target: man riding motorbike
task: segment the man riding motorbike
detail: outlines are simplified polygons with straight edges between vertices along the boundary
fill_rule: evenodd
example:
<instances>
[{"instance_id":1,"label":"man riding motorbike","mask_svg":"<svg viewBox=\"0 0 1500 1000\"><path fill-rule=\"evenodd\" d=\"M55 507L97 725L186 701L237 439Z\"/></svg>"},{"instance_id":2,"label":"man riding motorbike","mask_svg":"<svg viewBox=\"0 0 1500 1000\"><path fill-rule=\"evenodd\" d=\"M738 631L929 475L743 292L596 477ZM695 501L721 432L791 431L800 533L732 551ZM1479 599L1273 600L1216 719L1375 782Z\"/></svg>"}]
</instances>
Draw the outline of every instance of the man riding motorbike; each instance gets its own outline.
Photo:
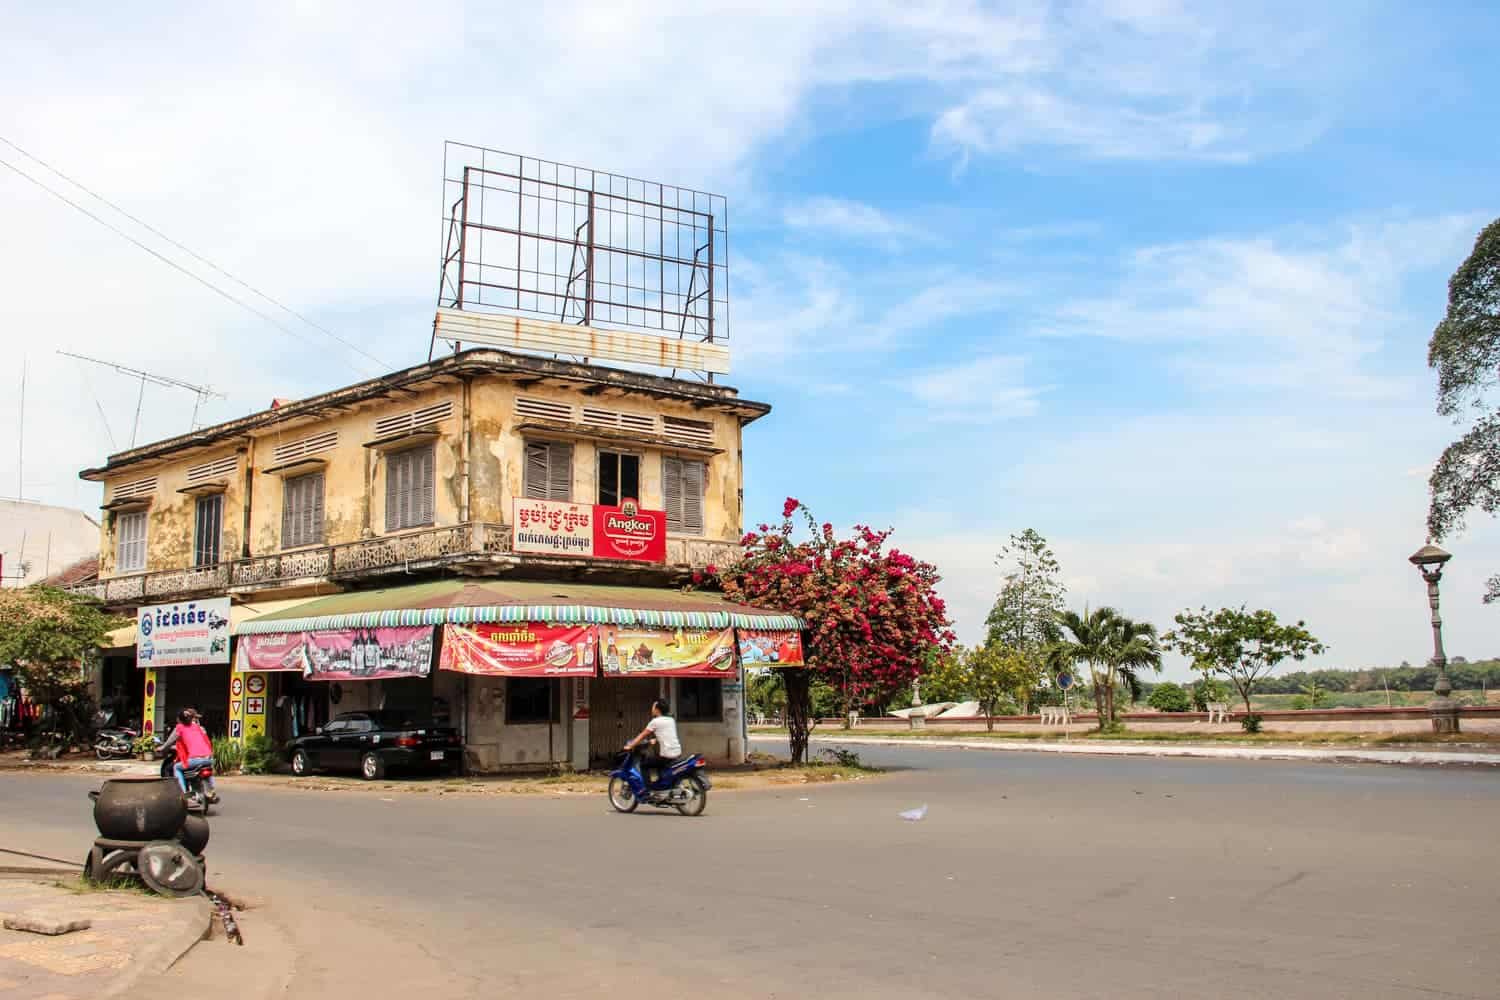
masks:
<instances>
[{"instance_id":1,"label":"man riding motorbike","mask_svg":"<svg viewBox=\"0 0 1500 1000\"><path fill-rule=\"evenodd\" d=\"M675 720L668 714L670 710L668 703L662 699L656 699L651 706L652 718L638 736L626 744L625 750L632 751L643 742L654 740L655 748L642 762L642 773L646 780L648 789L657 779L661 770L682 756L682 750Z\"/></svg>"},{"instance_id":2,"label":"man riding motorbike","mask_svg":"<svg viewBox=\"0 0 1500 1000\"><path fill-rule=\"evenodd\" d=\"M184 795L188 794L185 769L209 765L213 763L211 740L200 723L201 716L195 709L186 708L179 713L177 725L161 747L163 753L174 749L177 760L173 767L173 773ZM211 804L219 801L213 778L210 774L206 779L208 786L207 799Z\"/></svg>"}]
</instances>

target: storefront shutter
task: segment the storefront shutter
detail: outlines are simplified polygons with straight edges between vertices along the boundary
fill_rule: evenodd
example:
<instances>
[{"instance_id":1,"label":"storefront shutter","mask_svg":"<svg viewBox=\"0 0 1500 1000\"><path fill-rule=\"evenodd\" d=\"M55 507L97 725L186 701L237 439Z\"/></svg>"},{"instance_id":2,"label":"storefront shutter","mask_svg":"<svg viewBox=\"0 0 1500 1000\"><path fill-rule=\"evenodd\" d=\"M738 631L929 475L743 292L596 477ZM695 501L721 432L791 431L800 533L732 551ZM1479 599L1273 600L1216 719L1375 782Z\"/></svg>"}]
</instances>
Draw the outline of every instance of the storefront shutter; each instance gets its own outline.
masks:
<instances>
[{"instance_id":1,"label":"storefront shutter","mask_svg":"<svg viewBox=\"0 0 1500 1000\"><path fill-rule=\"evenodd\" d=\"M386 455L385 525L385 531L390 532L398 530L401 522L401 508L404 498L402 487L402 481L405 464L403 460L403 454Z\"/></svg>"}]
</instances>

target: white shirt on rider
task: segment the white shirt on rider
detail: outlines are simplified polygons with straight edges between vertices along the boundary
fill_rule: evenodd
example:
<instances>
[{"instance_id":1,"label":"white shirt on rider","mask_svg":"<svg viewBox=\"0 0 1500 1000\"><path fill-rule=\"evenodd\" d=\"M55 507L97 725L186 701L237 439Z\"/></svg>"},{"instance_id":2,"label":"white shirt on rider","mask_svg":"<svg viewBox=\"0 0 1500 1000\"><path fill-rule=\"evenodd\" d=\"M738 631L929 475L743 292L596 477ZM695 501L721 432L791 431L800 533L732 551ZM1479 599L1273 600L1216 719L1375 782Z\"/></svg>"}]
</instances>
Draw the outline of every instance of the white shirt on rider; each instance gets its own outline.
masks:
<instances>
[{"instance_id":1,"label":"white shirt on rider","mask_svg":"<svg viewBox=\"0 0 1500 1000\"><path fill-rule=\"evenodd\" d=\"M682 755L682 750L679 740L675 719L664 715L655 717L648 723L647 728L655 739L657 743L657 752L663 759L674 760Z\"/></svg>"}]
</instances>

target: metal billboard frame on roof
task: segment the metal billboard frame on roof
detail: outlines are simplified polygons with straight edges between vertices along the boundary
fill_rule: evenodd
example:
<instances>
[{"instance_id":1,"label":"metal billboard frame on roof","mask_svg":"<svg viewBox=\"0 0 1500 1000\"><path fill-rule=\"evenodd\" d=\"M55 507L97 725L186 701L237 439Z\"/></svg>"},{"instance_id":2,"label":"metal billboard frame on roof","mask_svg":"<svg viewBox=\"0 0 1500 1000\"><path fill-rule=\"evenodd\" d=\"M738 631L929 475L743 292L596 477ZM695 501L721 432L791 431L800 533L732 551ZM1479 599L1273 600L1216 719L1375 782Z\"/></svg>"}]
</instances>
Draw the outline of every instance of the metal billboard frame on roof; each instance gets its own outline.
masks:
<instances>
[{"instance_id":1,"label":"metal billboard frame on roof","mask_svg":"<svg viewBox=\"0 0 1500 1000\"><path fill-rule=\"evenodd\" d=\"M442 262L438 308L529 317L605 330L639 330L670 339L725 345L729 339L727 203L722 195L451 141L445 143L442 215Z\"/></svg>"}]
</instances>

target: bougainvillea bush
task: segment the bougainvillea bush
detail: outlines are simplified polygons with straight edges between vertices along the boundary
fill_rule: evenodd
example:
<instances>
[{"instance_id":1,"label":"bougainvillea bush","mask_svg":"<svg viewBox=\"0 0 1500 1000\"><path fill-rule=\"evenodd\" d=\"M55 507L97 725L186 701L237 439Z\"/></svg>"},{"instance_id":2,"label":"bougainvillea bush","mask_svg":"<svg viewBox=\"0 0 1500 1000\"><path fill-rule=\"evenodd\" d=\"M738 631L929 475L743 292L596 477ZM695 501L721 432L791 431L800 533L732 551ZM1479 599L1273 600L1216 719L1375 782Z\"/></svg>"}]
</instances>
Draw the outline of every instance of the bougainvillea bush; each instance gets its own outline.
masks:
<instances>
[{"instance_id":1,"label":"bougainvillea bush","mask_svg":"<svg viewBox=\"0 0 1500 1000\"><path fill-rule=\"evenodd\" d=\"M950 647L954 639L944 604L935 589L939 576L935 567L886 545L891 533L857 525L848 537L839 537L830 523L819 523L799 501L788 498L779 525L763 524L743 537L744 556L737 565L719 575L720 586L732 599L798 616L805 621L804 648L808 670L784 670L793 761L805 760L809 728L809 683L816 674L841 693L846 707L879 700L917 679L931 650Z\"/></svg>"}]
</instances>

